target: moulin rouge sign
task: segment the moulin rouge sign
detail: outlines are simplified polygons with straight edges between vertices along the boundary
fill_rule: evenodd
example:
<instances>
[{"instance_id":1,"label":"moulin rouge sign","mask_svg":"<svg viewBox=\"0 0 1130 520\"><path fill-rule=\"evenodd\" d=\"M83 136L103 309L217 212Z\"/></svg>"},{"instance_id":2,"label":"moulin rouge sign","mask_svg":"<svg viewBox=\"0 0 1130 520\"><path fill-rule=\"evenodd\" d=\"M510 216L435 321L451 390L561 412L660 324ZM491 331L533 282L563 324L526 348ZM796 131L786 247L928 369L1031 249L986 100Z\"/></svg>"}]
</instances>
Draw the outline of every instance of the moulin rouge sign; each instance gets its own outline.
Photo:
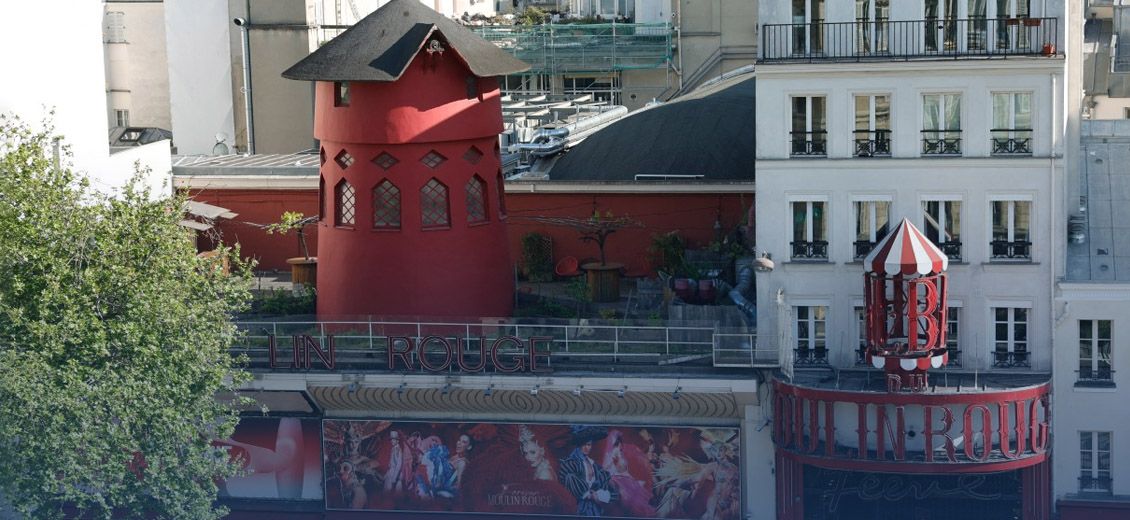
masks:
<instances>
[{"instance_id":1,"label":"moulin rouge sign","mask_svg":"<svg viewBox=\"0 0 1130 520\"><path fill-rule=\"evenodd\" d=\"M453 340L444 336L433 335L420 338L405 336L387 336L386 362L388 370L447 372L454 368L463 372L479 372L489 370L506 373L523 372L550 372L545 363L539 368L539 361L545 361L550 354L548 347L554 340L550 337L535 336L524 339L514 336L500 336L492 341L485 337L468 339L460 338ZM320 343L315 337L307 335L293 335L289 355L285 357L285 347L280 347L275 336L269 335L268 360L270 368L287 368L314 369L317 361L327 370L335 370L337 366L337 354L336 341L333 335L327 335L325 343Z\"/></svg>"},{"instance_id":2,"label":"moulin rouge sign","mask_svg":"<svg viewBox=\"0 0 1130 520\"><path fill-rule=\"evenodd\" d=\"M811 462L838 462L829 465L859 468L877 464L923 463L932 464L999 464L1001 469L1022 467L1043 461L1049 438L1049 406L1047 385L1008 391L929 395L918 393L890 394L850 392L804 388L778 383L774 397L774 440L778 447ZM908 452L908 439L921 444L920 451Z\"/></svg>"}]
</instances>

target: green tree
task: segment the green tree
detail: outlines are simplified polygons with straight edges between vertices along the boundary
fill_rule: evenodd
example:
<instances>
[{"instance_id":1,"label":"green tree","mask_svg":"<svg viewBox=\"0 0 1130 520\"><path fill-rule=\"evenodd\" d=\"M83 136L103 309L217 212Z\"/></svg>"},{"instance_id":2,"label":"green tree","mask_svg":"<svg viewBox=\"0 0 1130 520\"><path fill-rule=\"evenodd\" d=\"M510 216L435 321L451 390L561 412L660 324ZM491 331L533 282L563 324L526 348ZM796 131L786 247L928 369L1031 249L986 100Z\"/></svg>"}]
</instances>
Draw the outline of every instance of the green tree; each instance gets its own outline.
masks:
<instances>
[{"instance_id":1,"label":"green tree","mask_svg":"<svg viewBox=\"0 0 1130 520\"><path fill-rule=\"evenodd\" d=\"M530 6L516 16L517 23L521 25L540 25L546 23L550 18L548 13L537 7Z\"/></svg>"},{"instance_id":2,"label":"green tree","mask_svg":"<svg viewBox=\"0 0 1130 520\"><path fill-rule=\"evenodd\" d=\"M35 130L14 117L0 116L0 492L20 514L33 518L60 518L65 509L77 509L84 518L130 517L204 519L219 518L224 512L214 505L218 480L238 470L212 439L229 437L239 418L231 402L217 401L217 394L233 391L246 377L228 351L237 333L229 318L249 300L247 270L230 251L225 251L237 274L223 274L222 257L204 260L196 257L192 232L180 226L184 199L155 199L139 184L140 174L114 198L94 191L84 177L56 164L51 131Z\"/></svg>"}]
</instances>

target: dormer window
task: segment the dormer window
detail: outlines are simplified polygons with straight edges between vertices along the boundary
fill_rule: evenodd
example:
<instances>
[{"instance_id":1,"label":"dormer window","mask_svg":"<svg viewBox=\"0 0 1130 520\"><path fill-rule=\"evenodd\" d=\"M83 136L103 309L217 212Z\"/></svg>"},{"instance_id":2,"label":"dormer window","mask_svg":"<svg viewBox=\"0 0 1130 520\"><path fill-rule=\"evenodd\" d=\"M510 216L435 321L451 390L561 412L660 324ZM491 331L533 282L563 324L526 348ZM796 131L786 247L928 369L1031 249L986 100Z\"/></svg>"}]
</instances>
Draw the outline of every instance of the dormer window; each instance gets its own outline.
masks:
<instances>
[{"instance_id":1,"label":"dormer window","mask_svg":"<svg viewBox=\"0 0 1130 520\"><path fill-rule=\"evenodd\" d=\"M349 82L334 82L334 107L348 107L350 104L350 87Z\"/></svg>"}]
</instances>

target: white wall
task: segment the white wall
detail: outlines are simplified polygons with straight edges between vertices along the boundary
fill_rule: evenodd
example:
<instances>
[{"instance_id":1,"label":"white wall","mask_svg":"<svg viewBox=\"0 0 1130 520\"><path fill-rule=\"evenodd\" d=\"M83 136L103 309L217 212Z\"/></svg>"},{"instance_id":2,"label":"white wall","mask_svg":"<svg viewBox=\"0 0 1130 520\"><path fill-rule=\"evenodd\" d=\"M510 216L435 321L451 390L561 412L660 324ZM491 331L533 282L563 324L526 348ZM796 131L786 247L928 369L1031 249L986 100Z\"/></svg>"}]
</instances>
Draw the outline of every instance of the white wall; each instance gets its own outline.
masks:
<instances>
[{"instance_id":1,"label":"white wall","mask_svg":"<svg viewBox=\"0 0 1130 520\"><path fill-rule=\"evenodd\" d=\"M164 4L169 72L171 120L179 154L210 154L215 143L217 133L226 133L228 146L234 143L234 111L232 99L232 80L230 72L229 27L234 27L228 17L227 0L166 0Z\"/></svg>"},{"instance_id":2,"label":"white wall","mask_svg":"<svg viewBox=\"0 0 1130 520\"><path fill-rule=\"evenodd\" d=\"M52 109L55 131L63 136L73 152L73 166L90 174L97 188L108 191L120 186L133 175L135 159L154 170L152 186L157 187L169 174L168 146L147 147L128 156L109 155L106 90L102 36L103 5L99 2L76 2L65 0L42 0L37 2L17 2L6 6L5 15L22 23L13 23L0 33L0 48L5 49L5 66L14 76L0 84L0 112L12 112L37 127ZM44 13L50 13L50 20L43 21Z\"/></svg>"},{"instance_id":3,"label":"white wall","mask_svg":"<svg viewBox=\"0 0 1130 520\"><path fill-rule=\"evenodd\" d=\"M164 4L160 2L106 2L105 12L123 12L125 43L107 43L108 66L107 71L107 89L127 90L125 92L111 92L108 110L108 121L111 126L115 125L114 109L126 109L130 111L130 126L149 126L171 129L169 110L169 85L164 16Z\"/></svg>"},{"instance_id":4,"label":"white wall","mask_svg":"<svg viewBox=\"0 0 1130 520\"><path fill-rule=\"evenodd\" d=\"M1056 302L1061 313L1056 320L1056 371L1053 376L1055 401L1053 432L1054 452L1053 480L1054 494L1058 498L1079 492L1080 462L1080 446L1079 431L1111 432L1111 454L1113 493L1117 495L1130 495L1130 414L1126 404L1130 398L1130 284L1085 283L1061 283ZM1114 388L1076 387L1079 363L1079 320L1112 320L1112 363Z\"/></svg>"},{"instance_id":5,"label":"white wall","mask_svg":"<svg viewBox=\"0 0 1130 520\"><path fill-rule=\"evenodd\" d=\"M992 126L992 92L1028 92L1032 94L1033 140L1033 155L1045 157L1051 153L1053 128L1054 107L1060 106L1052 86L1052 76L1061 70L1064 61L1056 59L1020 59L994 61L995 73L981 67L971 67L968 60L875 63L869 66L865 76L851 65L796 65L764 64L759 67L757 106L757 159L783 159L789 157L789 133L791 129L791 96L825 96L827 105L828 155L831 159L851 157L854 143L854 95L890 94L893 138L893 157L919 158L921 150L920 132L923 128L922 95L930 93L960 93L962 97L962 148L965 157L988 157L990 153L990 130Z\"/></svg>"}]
</instances>

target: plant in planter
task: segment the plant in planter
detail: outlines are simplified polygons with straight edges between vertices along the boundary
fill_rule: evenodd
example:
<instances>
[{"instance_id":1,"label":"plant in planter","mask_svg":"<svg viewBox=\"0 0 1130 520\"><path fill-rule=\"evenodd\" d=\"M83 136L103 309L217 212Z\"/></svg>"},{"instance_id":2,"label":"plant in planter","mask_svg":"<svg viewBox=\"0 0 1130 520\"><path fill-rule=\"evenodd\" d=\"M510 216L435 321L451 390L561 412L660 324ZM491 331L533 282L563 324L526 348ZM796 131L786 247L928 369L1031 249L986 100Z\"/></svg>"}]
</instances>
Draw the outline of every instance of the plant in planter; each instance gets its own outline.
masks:
<instances>
[{"instance_id":1,"label":"plant in planter","mask_svg":"<svg viewBox=\"0 0 1130 520\"><path fill-rule=\"evenodd\" d=\"M318 215L306 217L303 213L287 211L283 213L279 221L265 226L266 231L270 234L285 234L291 231L295 231L303 257L288 258L287 263L291 265L292 273L292 284L312 287L316 282L316 257L311 257L307 245L305 227L314 224L318 221Z\"/></svg>"},{"instance_id":2,"label":"plant in planter","mask_svg":"<svg viewBox=\"0 0 1130 520\"><path fill-rule=\"evenodd\" d=\"M600 263L593 262L580 267L587 272L588 287L593 301L600 302L614 301L619 299L619 277L623 264L607 262L605 248L609 236L622 229L634 227L642 227L641 223L627 216L614 216L610 211L602 215L599 211L594 211L592 215L584 218L574 217L535 217L531 219L545 224L572 228L580 234L579 239L585 242L593 242L598 246Z\"/></svg>"}]
</instances>

